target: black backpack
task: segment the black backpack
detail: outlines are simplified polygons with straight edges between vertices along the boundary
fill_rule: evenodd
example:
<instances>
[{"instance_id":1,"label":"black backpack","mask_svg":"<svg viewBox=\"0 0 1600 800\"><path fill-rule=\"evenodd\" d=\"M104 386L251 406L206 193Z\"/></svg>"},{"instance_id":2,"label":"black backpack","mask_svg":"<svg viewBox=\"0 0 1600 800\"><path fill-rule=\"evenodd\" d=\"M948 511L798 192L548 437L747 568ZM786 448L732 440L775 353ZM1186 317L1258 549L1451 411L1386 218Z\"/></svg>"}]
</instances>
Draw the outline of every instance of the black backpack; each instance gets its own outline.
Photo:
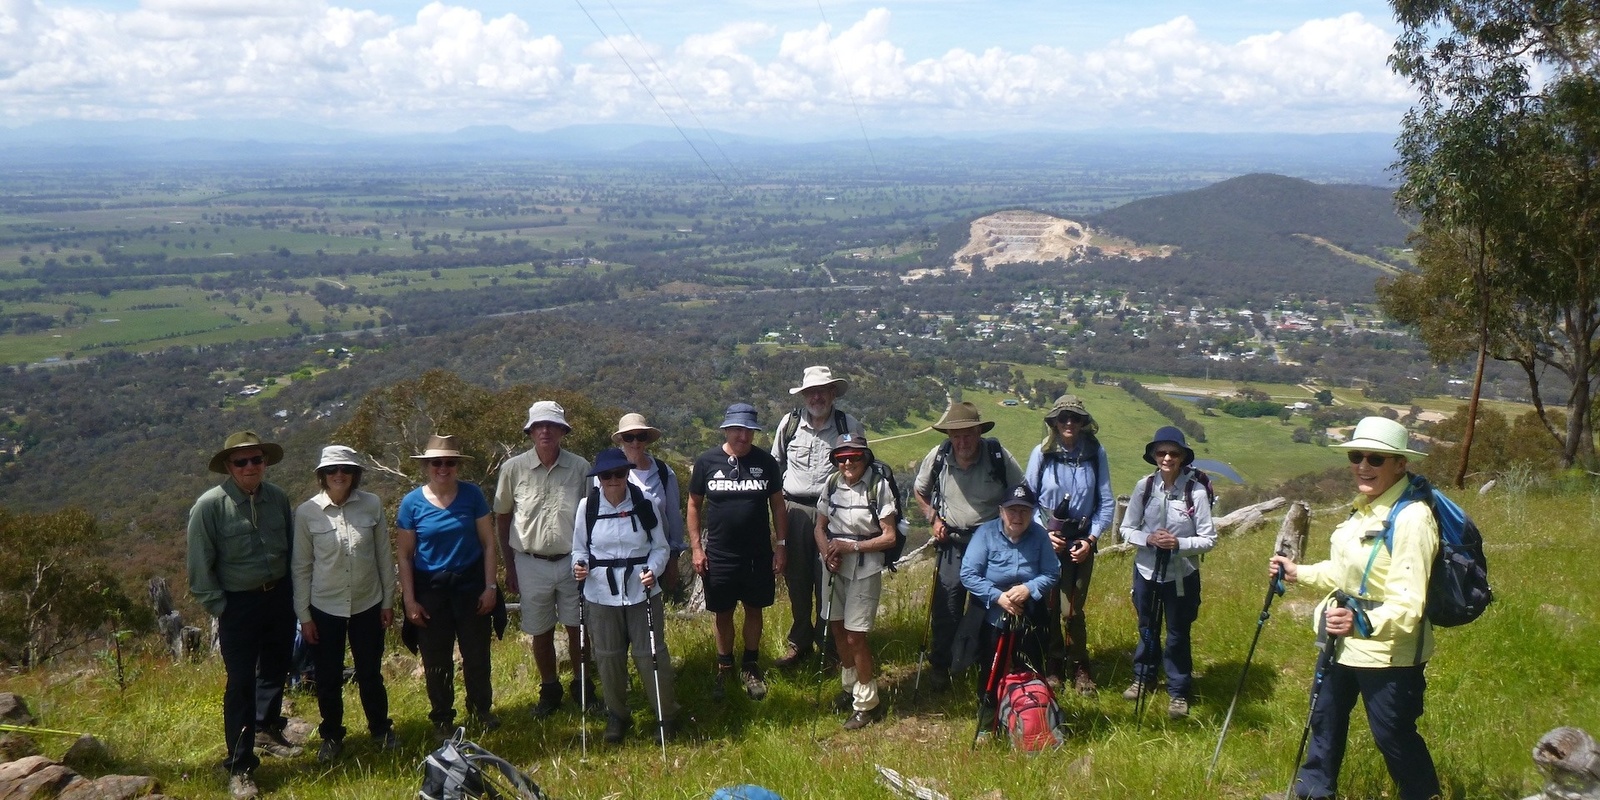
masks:
<instances>
[{"instance_id":1,"label":"black backpack","mask_svg":"<svg viewBox=\"0 0 1600 800\"><path fill-rule=\"evenodd\" d=\"M868 470L866 491L871 518L875 532L878 528L882 510L876 503L880 481L887 480L895 506L894 510L897 515L896 534L893 544L883 552L885 567L892 572L897 571L897 563L904 553L909 525L902 510L903 499L892 469L875 458ZM836 468L829 476L824 490L829 498L842 482L840 473Z\"/></svg>"},{"instance_id":2,"label":"black backpack","mask_svg":"<svg viewBox=\"0 0 1600 800\"><path fill-rule=\"evenodd\" d=\"M936 450L935 457L930 469L930 477L928 485L930 503L936 515L940 513L942 502L942 486L941 477L952 452L952 444L947 438ZM1004 488L1008 487L1005 450L997 438L984 437L982 441L984 456L990 467L991 477L995 483Z\"/></svg>"},{"instance_id":3,"label":"black backpack","mask_svg":"<svg viewBox=\"0 0 1600 800\"><path fill-rule=\"evenodd\" d=\"M459 728L456 734L427 756L421 766L424 776L417 800L550 800L528 775L506 760L463 738L463 733Z\"/></svg>"},{"instance_id":4,"label":"black backpack","mask_svg":"<svg viewBox=\"0 0 1600 800\"><path fill-rule=\"evenodd\" d=\"M599 514L600 498L599 487L591 485L585 505L585 549L592 551L592 531L598 519L617 518L628 518L636 530L642 525L648 542L651 537L651 530L657 527L659 520L655 512L653 504L638 486L630 482L625 482L632 505L632 510L608 514ZM624 581L631 580L633 568L648 563L648 556L643 556L627 559L595 559L591 558L590 568L611 567L626 567ZM610 591L614 596L620 593L614 574L607 570L606 575Z\"/></svg>"},{"instance_id":5,"label":"black backpack","mask_svg":"<svg viewBox=\"0 0 1600 800\"><path fill-rule=\"evenodd\" d=\"M787 470L787 451L800 426L804 409L796 408L785 417L778 432L777 440L778 444L775 456L779 466L780 476ZM849 433L847 417L844 411L835 408L833 414L834 425L839 436Z\"/></svg>"}]
</instances>

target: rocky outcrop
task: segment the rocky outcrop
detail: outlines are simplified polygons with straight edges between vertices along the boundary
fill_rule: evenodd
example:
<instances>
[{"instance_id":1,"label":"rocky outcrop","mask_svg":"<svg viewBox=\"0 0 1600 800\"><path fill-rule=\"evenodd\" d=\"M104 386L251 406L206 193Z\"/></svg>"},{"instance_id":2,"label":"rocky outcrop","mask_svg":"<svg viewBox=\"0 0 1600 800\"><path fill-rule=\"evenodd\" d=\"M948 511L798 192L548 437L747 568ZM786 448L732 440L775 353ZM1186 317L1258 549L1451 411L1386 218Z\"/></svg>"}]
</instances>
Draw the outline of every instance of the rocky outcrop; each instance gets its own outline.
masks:
<instances>
[{"instance_id":1,"label":"rocky outcrop","mask_svg":"<svg viewBox=\"0 0 1600 800\"><path fill-rule=\"evenodd\" d=\"M156 793L159 788L157 779L147 776L109 775L91 779L80 774L70 767L40 754L36 744L22 731L5 731L0 737L0 800L45 800L52 797L61 800L130 800L134 798L156 799L165 797ZM85 734L68 751L63 760L81 766L106 762L110 755L104 744ZM10 726L31 727L35 721L22 698L12 693L0 693L0 720Z\"/></svg>"}]
</instances>

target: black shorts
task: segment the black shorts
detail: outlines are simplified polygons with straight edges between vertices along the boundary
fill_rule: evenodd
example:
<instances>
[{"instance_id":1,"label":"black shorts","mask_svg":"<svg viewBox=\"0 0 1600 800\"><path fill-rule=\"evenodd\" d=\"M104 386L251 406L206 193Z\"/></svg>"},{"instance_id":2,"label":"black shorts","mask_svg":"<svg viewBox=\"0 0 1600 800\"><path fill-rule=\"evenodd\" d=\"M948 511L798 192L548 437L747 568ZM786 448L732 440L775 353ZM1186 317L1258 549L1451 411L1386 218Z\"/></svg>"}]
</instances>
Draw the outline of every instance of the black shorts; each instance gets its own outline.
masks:
<instances>
[{"instance_id":1,"label":"black shorts","mask_svg":"<svg viewBox=\"0 0 1600 800\"><path fill-rule=\"evenodd\" d=\"M706 610L716 613L734 610L737 604L742 603L748 608L767 608L775 603L775 577L772 570L773 555L769 552L745 553L708 553L709 566L704 581Z\"/></svg>"}]
</instances>

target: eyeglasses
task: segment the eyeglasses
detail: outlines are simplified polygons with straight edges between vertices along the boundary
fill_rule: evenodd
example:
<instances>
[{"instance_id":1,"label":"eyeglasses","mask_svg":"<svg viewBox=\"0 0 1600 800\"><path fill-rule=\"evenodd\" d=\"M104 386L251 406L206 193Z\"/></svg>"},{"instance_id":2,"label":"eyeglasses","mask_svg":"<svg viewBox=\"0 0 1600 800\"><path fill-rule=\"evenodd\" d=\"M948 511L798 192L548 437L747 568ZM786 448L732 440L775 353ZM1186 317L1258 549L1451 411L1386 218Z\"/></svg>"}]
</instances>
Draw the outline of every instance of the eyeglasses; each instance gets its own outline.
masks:
<instances>
[{"instance_id":1,"label":"eyeglasses","mask_svg":"<svg viewBox=\"0 0 1600 800\"><path fill-rule=\"evenodd\" d=\"M256 456L232 459L230 463L237 468L242 468L252 465L260 465L264 464L265 460L264 456L260 455Z\"/></svg>"},{"instance_id":2,"label":"eyeglasses","mask_svg":"<svg viewBox=\"0 0 1600 800\"><path fill-rule=\"evenodd\" d=\"M1360 464L1364 459L1369 466L1374 468L1381 467L1390 459L1397 457L1392 455L1373 453L1365 453L1361 451L1351 451L1347 454L1350 464L1355 465Z\"/></svg>"},{"instance_id":3,"label":"eyeglasses","mask_svg":"<svg viewBox=\"0 0 1600 800\"><path fill-rule=\"evenodd\" d=\"M647 443L649 436L645 433L636 433L630 432L620 434L618 438L624 443L631 443L643 441Z\"/></svg>"},{"instance_id":4,"label":"eyeglasses","mask_svg":"<svg viewBox=\"0 0 1600 800\"><path fill-rule=\"evenodd\" d=\"M354 475L360 473L360 468L352 465L333 465L322 468L319 472L324 475L340 474L349 475Z\"/></svg>"},{"instance_id":5,"label":"eyeglasses","mask_svg":"<svg viewBox=\"0 0 1600 800\"><path fill-rule=\"evenodd\" d=\"M865 455L861 453L844 453L832 458L834 464L841 464L861 462L865 460Z\"/></svg>"},{"instance_id":6,"label":"eyeglasses","mask_svg":"<svg viewBox=\"0 0 1600 800\"><path fill-rule=\"evenodd\" d=\"M460 462L455 459L434 459L429 461L429 466L436 468L456 468Z\"/></svg>"},{"instance_id":7,"label":"eyeglasses","mask_svg":"<svg viewBox=\"0 0 1600 800\"><path fill-rule=\"evenodd\" d=\"M1157 459L1166 458L1181 458L1183 455L1182 451L1170 450L1158 450L1153 453L1153 457Z\"/></svg>"},{"instance_id":8,"label":"eyeglasses","mask_svg":"<svg viewBox=\"0 0 1600 800\"><path fill-rule=\"evenodd\" d=\"M628 469L619 469L598 473L597 477L603 481L618 480L622 480L626 478L628 473Z\"/></svg>"}]
</instances>

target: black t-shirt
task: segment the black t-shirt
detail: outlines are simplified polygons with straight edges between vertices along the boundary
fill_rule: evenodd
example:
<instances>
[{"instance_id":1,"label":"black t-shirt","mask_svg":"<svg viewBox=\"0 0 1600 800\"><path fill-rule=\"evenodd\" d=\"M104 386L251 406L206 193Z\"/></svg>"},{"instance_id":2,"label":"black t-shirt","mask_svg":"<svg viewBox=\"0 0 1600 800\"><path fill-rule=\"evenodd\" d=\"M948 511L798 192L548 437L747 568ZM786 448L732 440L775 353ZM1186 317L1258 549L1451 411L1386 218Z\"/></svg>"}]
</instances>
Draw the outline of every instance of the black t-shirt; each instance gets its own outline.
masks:
<instances>
[{"instance_id":1,"label":"black t-shirt","mask_svg":"<svg viewBox=\"0 0 1600 800\"><path fill-rule=\"evenodd\" d=\"M705 550L745 555L771 552L771 496L781 491L781 474L776 460L762 448L752 447L746 455L737 458L728 455L720 445L700 455L693 465L690 482L690 494L704 496L702 524L707 528Z\"/></svg>"}]
</instances>

